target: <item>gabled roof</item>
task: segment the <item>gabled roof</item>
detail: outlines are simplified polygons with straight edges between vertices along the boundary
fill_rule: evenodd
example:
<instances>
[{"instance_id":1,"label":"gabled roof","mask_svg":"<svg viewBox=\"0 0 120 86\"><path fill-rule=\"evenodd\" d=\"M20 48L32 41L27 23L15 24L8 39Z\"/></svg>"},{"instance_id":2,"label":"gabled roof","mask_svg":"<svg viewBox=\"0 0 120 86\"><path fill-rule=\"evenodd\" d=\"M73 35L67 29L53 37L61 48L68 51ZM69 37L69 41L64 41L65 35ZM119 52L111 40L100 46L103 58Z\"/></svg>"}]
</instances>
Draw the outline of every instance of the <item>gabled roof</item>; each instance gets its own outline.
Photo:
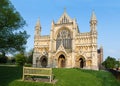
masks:
<instances>
[{"instance_id":1,"label":"gabled roof","mask_svg":"<svg viewBox=\"0 0 120 86\"><path fill-rule=\"evenodd\" d=\"M62 24L72 22L72 20L68 15L65 10L64 12L58 21L57 24Z\"/></svg>"},{"instance_id":2,"label":"gabled roof","mask_svg":"<svg viewBox=\"0 0 120 86\"><path fill-rule=\"evenodd\" d=\"M61 44L57 50L55 54L55 55L59 53L60 52L64 52L67 56L67 53L61 41Z\"/></svg>"}]
</instances>

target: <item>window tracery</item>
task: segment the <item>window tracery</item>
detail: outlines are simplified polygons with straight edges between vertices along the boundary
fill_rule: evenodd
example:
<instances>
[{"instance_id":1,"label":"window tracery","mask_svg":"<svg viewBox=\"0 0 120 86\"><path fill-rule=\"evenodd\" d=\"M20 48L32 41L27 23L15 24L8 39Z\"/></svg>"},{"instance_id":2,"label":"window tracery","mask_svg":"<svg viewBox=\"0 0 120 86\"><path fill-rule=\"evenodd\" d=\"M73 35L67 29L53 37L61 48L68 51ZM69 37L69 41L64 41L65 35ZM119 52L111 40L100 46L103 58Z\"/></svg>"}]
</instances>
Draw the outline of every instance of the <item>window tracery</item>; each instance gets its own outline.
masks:
<instances>
[{"instance_id":1,"label":"window tracery","mask_svg":"<svg viewBox=\"0 0 120 86\"><path fill-rule=\"evenodd\" d=\"M71 49L72 43L71 35L69 30L65 29L62 30L61 29L57 35L56 44L56 49L58 49L58 48L62 43L64 47L66 49Z\"/></svg>"}]
</instances>

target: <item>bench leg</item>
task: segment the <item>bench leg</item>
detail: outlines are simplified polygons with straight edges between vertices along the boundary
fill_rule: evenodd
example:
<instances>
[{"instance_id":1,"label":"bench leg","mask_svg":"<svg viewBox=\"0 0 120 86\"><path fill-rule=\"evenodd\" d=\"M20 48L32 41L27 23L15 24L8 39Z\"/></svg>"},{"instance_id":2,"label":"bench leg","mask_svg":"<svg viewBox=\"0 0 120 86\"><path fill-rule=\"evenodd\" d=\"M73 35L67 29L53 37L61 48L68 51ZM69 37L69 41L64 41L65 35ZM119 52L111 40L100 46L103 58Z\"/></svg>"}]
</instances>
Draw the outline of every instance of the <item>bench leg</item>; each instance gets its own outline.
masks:
<instances>
[{"instance_id":1,"label":"bench leg","mask_svg":"<svg viewBox=\"0 0 120 86\"><path fill-rule=\"evenodd\" d=\"M51 75L50 77L50 84L51 82Z\"/></svg>"},{"instance_id":2,"label":"bench leg","mask_svg":"<svg viewBox=\"0 0 120 86\"><path fill-rule=\"evenodd\" d=\"M23 76L23 82L24 80L24 74Z\"/></svg>"}]
</instances>

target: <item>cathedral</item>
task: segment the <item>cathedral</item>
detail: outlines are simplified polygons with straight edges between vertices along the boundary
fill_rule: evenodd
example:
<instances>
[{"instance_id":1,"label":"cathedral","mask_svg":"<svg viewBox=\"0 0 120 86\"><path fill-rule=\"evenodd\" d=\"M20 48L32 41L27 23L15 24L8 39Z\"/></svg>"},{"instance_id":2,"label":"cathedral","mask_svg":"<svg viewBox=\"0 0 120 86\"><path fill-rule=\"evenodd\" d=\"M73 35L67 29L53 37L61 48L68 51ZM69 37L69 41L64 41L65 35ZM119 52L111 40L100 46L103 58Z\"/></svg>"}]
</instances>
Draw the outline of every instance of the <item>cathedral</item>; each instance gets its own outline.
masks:
<instances>
[{"instance_id":1,"label":"cathedral","mask_svg":"<svg viewBox=\"0 0 120 86\"><path fill-rule=\"evenodd\" d=\"M42 30L40 22L40 20L38 20L35 27L34 44L33 63L33 67L40 67L44 68L48 67L55 68L79 68L88 69L99 70L102 62L103 60L103 49L101 46L98 50L97 37L97 21L95 13L93 11L92 13L90 21L90 31L84 33L80 32L78 25L75 18L74 19L70 18L66 11L64 11L62 15L57 22L52 21L51 25L50 34L51 35L41 35L41 30Z\"/></svg>"}]
</instances>

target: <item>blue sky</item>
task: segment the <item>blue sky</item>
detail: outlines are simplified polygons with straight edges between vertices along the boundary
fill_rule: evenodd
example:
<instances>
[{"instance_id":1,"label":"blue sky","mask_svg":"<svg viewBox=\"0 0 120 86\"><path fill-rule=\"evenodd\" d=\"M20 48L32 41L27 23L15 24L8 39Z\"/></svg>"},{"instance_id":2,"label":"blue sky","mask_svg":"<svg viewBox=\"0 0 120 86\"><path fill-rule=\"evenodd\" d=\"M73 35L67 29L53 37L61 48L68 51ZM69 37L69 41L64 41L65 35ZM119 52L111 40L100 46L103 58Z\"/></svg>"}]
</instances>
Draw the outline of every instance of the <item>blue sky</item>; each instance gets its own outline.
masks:
<instances>
[{"instance_id":1,"label":"blue sky","mask_svg":"<svg viewBox=\"0 0 120 86\"><path fill-rule=\"evenodd\" d=\"M120 0L10 0L16 9L26 21L27 22L27 26L24 27L24 28L30 36L30 37L26 46L28 51L33 48L34 42L34 28L37 20L40 18L40 20L42 28L42 35L49 35L50 33L51 23L53 19L56 23L64 11L64 9L65 7L68 14L71 18L76 18L81 33L82 32L86 32L90 31L90 25L89 23L92 11L94 10L98 21L97 29L98 31L98 47L100 47L102 45L104 49L104 58L108 57L106 56L111 56L116 58L120 58Z\"/></svg>"}]
</instances>

